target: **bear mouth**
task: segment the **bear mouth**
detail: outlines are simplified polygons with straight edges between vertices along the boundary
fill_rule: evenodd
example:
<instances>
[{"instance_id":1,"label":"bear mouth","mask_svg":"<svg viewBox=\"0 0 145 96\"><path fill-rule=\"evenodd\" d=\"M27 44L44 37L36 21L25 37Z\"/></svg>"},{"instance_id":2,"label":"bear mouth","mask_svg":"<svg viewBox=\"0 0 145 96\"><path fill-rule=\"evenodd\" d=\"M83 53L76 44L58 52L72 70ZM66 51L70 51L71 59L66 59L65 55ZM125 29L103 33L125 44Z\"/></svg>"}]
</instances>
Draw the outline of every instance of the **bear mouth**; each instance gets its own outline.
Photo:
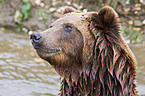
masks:
<instances>
[{"instance_id":1,"label":"bear mouth","mask_svg":"<svg viewBox=\"0 0 145 96\"><path fill-rule=\"evenodd\" d=\"M38 51L39 51L50 54L53 53L59 52L60 50L60 48L47 49L44 50L44 49L37 46L34 46L34 48Z\"/></svg>"},{"instance_id":2,"label":"bear mouth","mask_svg":"<svg viewBox=\"0 0 145 96\"><path fill-rule=\"evenodd\" d=\"M38 51L39 51L50 54L53 53L59 52L61 50L58 48L45 50L38 48L40 49L35 49Z\"/></svg>"},{"instance_id":3,"label":"bear mouth","mask_svg":"<svg viewBox=\"0 0 145 96\"><path fill-rule=\"evenodd\" d=\"M60 49L58 48L54 49L49 49L46 51L43 52L50 54L51 53L55 53L60 51Z\"/></svg>"}]
</instances>

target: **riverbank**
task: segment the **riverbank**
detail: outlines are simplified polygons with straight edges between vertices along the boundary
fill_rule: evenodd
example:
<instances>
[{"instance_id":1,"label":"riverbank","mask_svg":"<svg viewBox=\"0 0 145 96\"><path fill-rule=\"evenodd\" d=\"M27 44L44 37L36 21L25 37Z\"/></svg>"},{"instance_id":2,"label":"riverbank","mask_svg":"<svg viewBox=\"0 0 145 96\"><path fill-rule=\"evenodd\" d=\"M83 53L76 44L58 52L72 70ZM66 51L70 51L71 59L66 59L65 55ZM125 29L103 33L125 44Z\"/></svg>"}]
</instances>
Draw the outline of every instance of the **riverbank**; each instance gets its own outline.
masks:
<instances>
[{"instance_id":1,"label":"riverbank","mask_svg":"<svg viewBox=\"0 0 145 96\"><path fill-rule=\"evenodd\" d=\"M0 19L0 26L7 28L13 29L24 28L28 30L44 30L48 28L51 22L52 22L61 16L61 13L65 6L71 6L75 8L84 12L89 11L99 11L99 9L106 5L108 5L114 8L117 13L119 14L120 22L122 26L131 27L135 30L143 34L144 32L145 34L145 5L144 0L132 0L134 1L128 0L121 0L123 1L117 0L111 0L107 1L97 0L93 0L90 2L86 0L61 0L11 0L13 1L5 0L1 0L0 3Z\"/></svg>"}]
</instances>

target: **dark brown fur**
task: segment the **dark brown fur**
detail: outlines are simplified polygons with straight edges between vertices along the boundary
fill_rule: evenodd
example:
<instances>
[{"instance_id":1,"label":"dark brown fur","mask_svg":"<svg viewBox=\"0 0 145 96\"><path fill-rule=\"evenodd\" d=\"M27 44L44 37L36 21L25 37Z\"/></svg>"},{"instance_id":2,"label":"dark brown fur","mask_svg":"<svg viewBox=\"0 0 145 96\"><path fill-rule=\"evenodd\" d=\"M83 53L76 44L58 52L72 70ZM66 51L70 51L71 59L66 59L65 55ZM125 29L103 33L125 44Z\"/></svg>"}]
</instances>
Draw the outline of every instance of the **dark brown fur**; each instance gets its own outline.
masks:
<instances>
[{"instance_id":1,"label":"dark brown fur","mask_svg":"<svg viewBox=\"0 0 145 96\"><path fill-rule=\"evenodd\" d=\"M120 33L120 27L117 15L112 8L108 7L103 7L98 13L94 12L87 13L87 15L85 14L81 15L81 22L84 22L82 26L77 26L73 25L76 29L77 30L73 31L78 33L79 34L68 38L68 41L63 40L63 43L68 43L68 45L65 45L65 52L64 52L49 56L48 57L46 53L42 53L38 49L37 52L40 56L42 58L50 62L50 63L55 69L61 77L62 80L60 92L59 96L137 96L137 92L135 88L136 87L135 82L135 73L136 75L135 66L135 60L133 55L129 48L124 41ZM70 18L72 13L68 13L76 10L69 8L68 8L63 12L64 16L61 18L66 18L70 16ZM60 23L56 23L61 21L60 19L60 21L55 21L57 22L55 23L59 25ZM48 46L42 44L44 48ZM56 39L61 38L63 38L57 36ZM70 46L68 42L72 42ZM74 50L72 48L76 46L77 46ZM72 23L78 21L71 21ZM82 29L85 27L87 29ZM76 42L79 41L80 39L80 42ZM72 18L73 20L73 15Z\"/></svg>"}]
</instances>

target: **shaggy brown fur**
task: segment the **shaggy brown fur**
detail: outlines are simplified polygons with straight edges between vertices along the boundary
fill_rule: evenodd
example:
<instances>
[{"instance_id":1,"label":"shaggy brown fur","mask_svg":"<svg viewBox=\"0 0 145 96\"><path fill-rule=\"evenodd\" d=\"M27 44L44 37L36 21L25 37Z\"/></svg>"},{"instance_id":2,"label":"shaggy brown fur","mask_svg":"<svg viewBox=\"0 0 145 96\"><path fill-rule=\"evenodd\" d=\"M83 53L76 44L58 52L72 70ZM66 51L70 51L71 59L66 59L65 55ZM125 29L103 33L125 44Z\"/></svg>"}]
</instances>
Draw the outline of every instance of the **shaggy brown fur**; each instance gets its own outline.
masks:
<instances>
[{"instance_id":1,"label":"shaggy brown fur","mask_svg":"<svg viewBox=\"0 0 145 96\"><path fill-rule=\"evenodd\" d=\"M46 60L55 68L56 72L60 75L62 80L60 92L59 96L137 96L137 92L135 88L135 72L136 74L135 67L135 60L133 55L129 48L124 41L120 33L120 27L117 15L114 10L110 7L107 6L103 8L98 12L79 13L76 10L69 7L65 9L63 13L63 17L59 19L52 24L51 28L41 33L40 34L42 39L39 42L39 44L35 44L36 36L30 36L33 40L33 44L37 52L40 57Z\"/></svg>"}]
</instances>

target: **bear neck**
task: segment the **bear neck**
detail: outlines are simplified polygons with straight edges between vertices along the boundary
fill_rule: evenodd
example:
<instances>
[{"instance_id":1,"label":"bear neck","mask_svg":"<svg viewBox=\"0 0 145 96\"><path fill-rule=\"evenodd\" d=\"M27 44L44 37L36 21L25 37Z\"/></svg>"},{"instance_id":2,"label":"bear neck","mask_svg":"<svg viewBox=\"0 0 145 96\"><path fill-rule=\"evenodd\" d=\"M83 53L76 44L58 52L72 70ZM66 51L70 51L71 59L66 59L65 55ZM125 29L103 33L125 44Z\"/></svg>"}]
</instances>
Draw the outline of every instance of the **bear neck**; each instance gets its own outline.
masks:
<instances>
[{"instance_id":1,"label":"bear neck","mask_svg":"<svg viewBox=\"0 0 145 96\"><path fill-rule=\"evenodd\" d=\"M75 80L74 82L69 82L71 78L72 77L68 78L70 79L62 78L60 93L59 96L138 96L135 87L135 61L134 57L131 52L127 45L124 42L121 36L117 37L112 31L112 34L108 34L104 31L103 35L101 32L95 35L96 40L92 50L93 50L91 55L87 57L89 58L87 63L82 62L83 68L83 70L79 72L78 76Z\"/></svg>"},{"instance_id":2,"label":"bear neck","mask_svg":"<svg viewBox=\"0 0 145 96\"><path fill-rule=\"evenodd\" d=\"M79 60L74 56L69 54L69 55L64 54L60 54L62 55L57 57L60 57L58 58L55 57L54 60L51 60L53 61L49 63L54 65L51 66L54 67L55 71L58 73L62 80L63 79L67 80L67 81L71 86L71 83L77 81L83 69L82 68L81 58L79 58ZM60 58L61 56L63 58Z\"/></svg>"},{"instance_id":3,"label":"bear neck","mask_svg":"<svg viewBox=\"0 0 145 96\"><path fill-rule=\"evenodd\" d=\"M113 65L105 65L108 64L107 62L114 62L112 61L107 61L103 64L100 63L102 62L96 61L96 57L93 57L91 61L90 59L91 62L88 62L87 66L81 72L79 69L75 69L79 71L72 70L75 72L70 72L69 77L70 78L62 78L61 85L60 94L58 95L63 96L137 96L137 92L136 91L134 82L135 76L133 73L134 69L130 66L129 61L121 61L129 63L125 65L121 64L121 65L116 64L112 66ZM72 80L71 74L78 73L76 72L80 73L74 76L76 76L74 80ZM98 55L99 57L99 61L103 55L99 54ZM117 56L118 60L120 60L120 56ZM122 59L126 60L125 58ZM102 49L101 53L103 51ZM107 58L106 60L108 60Z\"/></svg>"}]
</instances>

